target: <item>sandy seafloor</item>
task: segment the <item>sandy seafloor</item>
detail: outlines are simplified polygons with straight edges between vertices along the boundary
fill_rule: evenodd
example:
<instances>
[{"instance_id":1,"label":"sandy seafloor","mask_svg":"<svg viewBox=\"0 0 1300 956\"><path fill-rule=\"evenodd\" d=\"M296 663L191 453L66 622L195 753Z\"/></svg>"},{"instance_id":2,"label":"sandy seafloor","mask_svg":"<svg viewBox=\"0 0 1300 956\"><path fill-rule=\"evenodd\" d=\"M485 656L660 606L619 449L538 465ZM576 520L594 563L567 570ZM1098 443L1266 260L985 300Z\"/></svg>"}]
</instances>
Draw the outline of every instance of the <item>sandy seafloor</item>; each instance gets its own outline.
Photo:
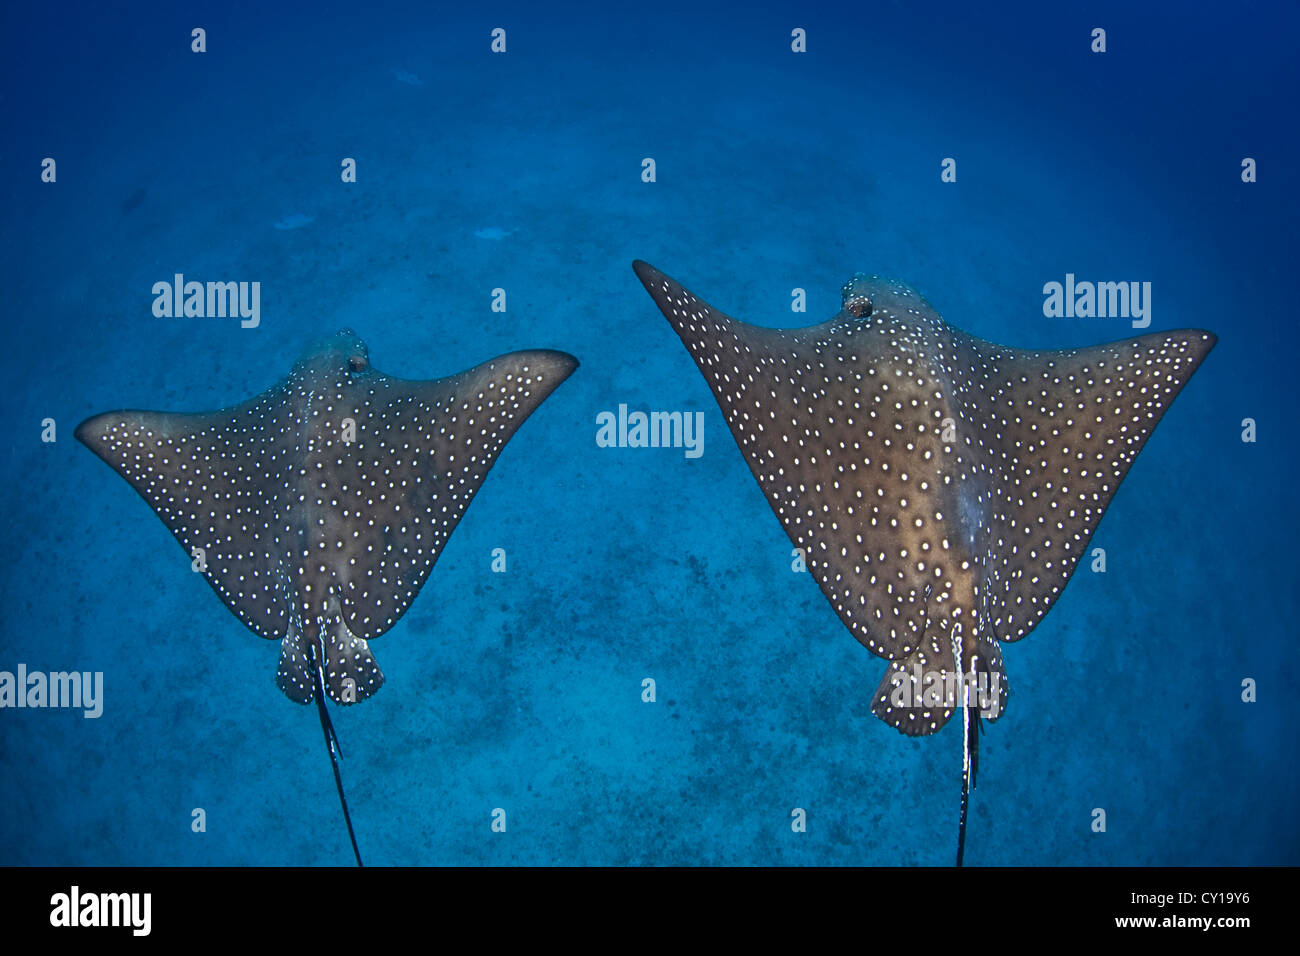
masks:
<instances>
[{"instance_id":1,"label":"sandy seafloor","mask_svg":"<svg viewBox=\"0 0 1300 956\"><path fill-rule=\"evenodd\" d=\"M840 284L859 269L908 280L956 327L1004 344L1057 349L1135 335L1125 319L1045 319L1041 286L1065 277L1153 282L1153 330L1209 327L1221 340L1142 452L1092 542L1109 555L1104 576L1082 568L1037 631L1004 651L1012 692L1008 713L984 735L966 858L973 864L1267 864L1300 862L1296 744L1294 421L1295 102L1294 7L1261 4L1226 22L1215 7L1138 15L1115 3L1078 11L764 8L499 6L475 16L379 4L306 17L250 4L101 12L53 3L27 21L5 8L0 166L6 370L0 669L104 671L105 711L97 721L66 710L0 710L0 864L351 864L351 857L314 709L291 705L273 683L278 647L245 629L190 570L188 557L129 487L71 437L77 421L113 407L203 410L242 401L283 377L307 341L350 325L368 342L375 367L405 378L439 377L515 348L564 348L583 363L509 443L407 616L372 646L388 680L376 698L334 714L358 839L368 864L950 864L955 841L961 741L958 721L932 739L905 739L868 712L883 665L848 634L810 576L790 572L790 544L745 465L701 374L630 270L643 257L725 312L761 325L813 325L838 311ZM230 319L155 319L150 287L173 275L262 281L262 326L245 331ZM704 412L705 454L595 447L595 415L618 407ZM1108 26L1109 53L1088 52L1088 30ZM208 26L208 54L187 51L193 25ZM341 157L357 157L359 182L339 183ZM1240 182L1241 157L1258 159L1259 183ZM492 27L507 28L507 54L488 52ZM792 27L808 29L809 53L789 51ZM43 156L57 158L58 183L38 181ZM808 314L790 314L792 288L808 290ZM939 161L958 159L958 182L940 183ZM495 547L508 551L508 574L489 572ZM492 288L507 289L508 312L489 310ZM39 441L43 418L57 420L57 443ZM640 701L642 678L657 680L657 703ZM1244 417L1258 421L1258 442L1240 441ZM1241 702L1242 679L1258 681L1258 702ZM793 807L807 810L807 833L791 832ZM507 809L507 833L490 831L495 807ZM645 156L657 160L657 183L639 178ZM1107 832L1091 832L1093 808L1107 810ZM206 810L207 832L190 832L194 807Z\"/></svg>"}]
</instances>

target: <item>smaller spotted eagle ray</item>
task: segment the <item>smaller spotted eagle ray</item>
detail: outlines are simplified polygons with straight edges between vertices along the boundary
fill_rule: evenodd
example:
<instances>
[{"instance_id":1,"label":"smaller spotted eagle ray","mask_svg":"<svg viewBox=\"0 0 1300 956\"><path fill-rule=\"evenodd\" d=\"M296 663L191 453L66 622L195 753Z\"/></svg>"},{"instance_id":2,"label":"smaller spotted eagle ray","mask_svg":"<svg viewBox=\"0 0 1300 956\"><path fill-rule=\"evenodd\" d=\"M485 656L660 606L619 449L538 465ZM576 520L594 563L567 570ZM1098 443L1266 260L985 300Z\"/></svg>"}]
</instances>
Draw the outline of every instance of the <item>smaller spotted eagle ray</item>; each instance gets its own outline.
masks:
<instances>
[{"instance_id":1,"label":"smaller spotted eagle ray","mask_svg":"<svg viewBox=\"0 0 1300 956\"><path fill-rule=\"evenodd\" d=\"M957 864L962 865L969 789L975 787L979 717L994 721L1005 711L1008 691L1000 644L1022 639L1041 621L1067 583L1120 482L1165 411L1217 341L1203 329L1162 332L1086 348L1055 351L1026 351L981 340L948 325L925 299L903 283L858 274L842 288L842 311L825 324L780 330L747 324L721 313L648 264L637 260L634 270L704 374L752 473L840 619L867 649L890 662L872 701L872 713L907 736L937 733L959 706L963 711L963 766Z\"/></svg>"},{"instance_id":2,"label":"smaller spotted eagle ray","mask_svg":"<svg viewBox=\"0 0 1300 956\"><path fill-rule=\"evenodd\" d=\"M513 352L447 378L417 382L391 377L371 367L365 342L345 329L304 353L285 380L240 405L205 414L111 411L80 423L74 435L123 476L156 512L225 605L258 636L281 641L277 685L293 702L317 705L356 862L361 863L337 763L341 752L323 698L345 706L368 698L385 680L369 646L406 612L500 452L521 424L578 365L572 355L546 350Z\"/></svg>"}]
</instances>

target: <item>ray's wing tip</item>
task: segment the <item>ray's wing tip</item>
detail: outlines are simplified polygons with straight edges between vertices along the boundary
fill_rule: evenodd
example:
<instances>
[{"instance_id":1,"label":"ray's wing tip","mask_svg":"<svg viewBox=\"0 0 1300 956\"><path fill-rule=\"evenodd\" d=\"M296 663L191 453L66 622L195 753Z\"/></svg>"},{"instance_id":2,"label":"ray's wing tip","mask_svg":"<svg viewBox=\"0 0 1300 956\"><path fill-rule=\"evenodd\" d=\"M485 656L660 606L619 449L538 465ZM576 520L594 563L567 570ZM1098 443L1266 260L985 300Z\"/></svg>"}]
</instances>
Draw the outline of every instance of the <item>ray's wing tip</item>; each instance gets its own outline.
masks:
<instances>
[{"instance_id":1,"label":"ray's wing tip","mask_svg":"<svg viewBox=\"0 0 1300 956\"><path fill-rule=\"evenodd\" d=\"M74 437L81 441L94 440L96 433L104 429L107 424L122 425L139 424L150 416L158 417L160 413L150 412L134 409L117 409L90 416L78 424L74 431Z\"/></svg>"},{"instance_id":2,"label":"ray's wing tip","mask_svg":"<svg viewBox=\"0 0 1300 956\"><path fill-rule=\"evenodd\" d=\"M725 323L730 319L693 295L681 283L642 260L636 259L633 263L634 270L651 298L672 327L691 349L695 331L689 330L691 314L698 318L707 315L714 323ZM694 300L696 308L690 311L678 308L686 298Z\"/></svg>"},{"instance_id":3,"label":"ray's wing tip","mask_svg":"<svg viewBox=\"0 0 1300 956\"><path fill-rule=\"evenodd\" d=\"M93 430L92 423L102 416L92 416L79 423L75 428L73 433L75 438L84 445L88 447L92 447L91 442L93 438L92 434Z\"/></svg>"},{"instance_id":4,"label":"ray's wing tip","mask_svg":"<svg viewBox=\"0 0 1300 956\"><path fill-rule=\"evenodd\" d=\"M106 412L89 417L78 424L74 430L73 435L78 441L97 454L102 454L101 449L105 446L101 434L105 423L111 420L122 418L125 413L119 412Z\"/></svg>"},{"instance_id":5,"label":"ray's wing tip","mask_svg":"<svg viewBox=\"0 0 1300 956\"><path fill-rule=\"evenodd\" d=\"M1186 339L1195 356L1195 365L1199 366L1218 343L1218 336L1209 330L1197 328L1192 328L1173 333L1174 336L1181 335Z\"/></svg>"},{"instance_id":6,"label":"ray's wing tip","mask_svg":"<svg viewBox=\"0 0 1300 956\"><path fill-rule=\"evenodd\" d=\"M1191 355L1194 367L1198 367L1219 342L1219 338L1214 332L1201 328L1180 328L1150 332L1130 340L1125 340L1151 347L1167 349L1172 348Z\"/></svg>"},{"instance_id":7,"label":"ray's wing tip","mask_svg":"<svg viewBox=\"0 0 1300 956\"><path fill-rule=\"evenodd\" d=\"M635 259L632 264L634 271L644 284L654 278L654 276L662 274L647 262L640 259Z\"/></svg>"},{"instance_id":8,"label":"ray's wing tip","mask_svg":"<svg viewBox=\"0 0 1300 956\"><path fill-rule=\"evenodd\" d=\"M558 385L565 380L579 367L580 363L576 357L564 351L548 349L538 349L523 353L532 362L539 364L552 376L554 385Z\"/></svg>"},{"instance_id":9,"label":"ray's wing tip","mask_svg":"<svg viewBox=\"0 0 1300 956\"><path fill-rule=\"evenodd\" d=\"M476 371L492 367L499 368L503 365L517 374L532 379L540 378L538 400L544 399L570 377L580 364L576 357L564 351L548 349L528 349L514 352L499 356L477 367Z\"/></svg>"},{"instance_id":10,"label":"ray's wing tip","mask_svg":"<svg viewBox=\"0 0 1300 956\"><path fill-rule=\"evenodd\" d=\"M1181 336L1192 342L1199 342L1203 347L1203 352L1208 353L1218 343L1219 339L1217 335L1211 331L1201 328L1185 328L1162 333L1171 338Z\"/></svg>"},{"instance_id":11,"label":"ray's wing tip","mask_svg":"<svg viewBox=\"0 0 1300 956\"><path fill-rule=\"evenodd\" d=\"M675 286L680 285L664 273L643 260L637 259L633 261L633 268L638 278L658 304L664 293L664 286Z\"/></svg>"}]
</instances>

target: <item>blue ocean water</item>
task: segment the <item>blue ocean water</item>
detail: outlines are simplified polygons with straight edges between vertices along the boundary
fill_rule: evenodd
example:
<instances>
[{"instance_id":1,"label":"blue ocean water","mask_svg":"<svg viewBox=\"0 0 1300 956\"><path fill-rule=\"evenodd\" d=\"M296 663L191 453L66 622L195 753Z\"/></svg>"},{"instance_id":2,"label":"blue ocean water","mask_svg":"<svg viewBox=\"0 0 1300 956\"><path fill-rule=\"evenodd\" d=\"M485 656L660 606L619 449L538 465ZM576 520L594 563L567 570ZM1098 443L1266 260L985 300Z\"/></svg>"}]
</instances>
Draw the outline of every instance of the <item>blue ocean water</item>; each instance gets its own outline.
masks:
<instances>
[{"instance_id":1,"label":"blue ocean water","mask_svg":"<svg viewBox=\"0 0 1300 956\"><path fill-rule=\"evenodd\" d=\"M104 672L103 712L0 708L0 864L350 864L352 860L314 709L292 705L274 686L277 647L246 630L191 571L188 556L128 486L71 437L77 421L113 407L206 410L240 402L280 379L309 340L351 326L368 342L375 367L404 378L438 378L515 348L563 348L583 363L508 444L409 613L373 646L389 682L372 700L334 713L357 838L368 864L950 864L955 842L962 745L958 721L933 738L905 739L869 713L883 666L844 629L810 575L791 573L790 543L745 465L705 381L629 267L643 257L728 314L765 326L813 325L838 311L840 285L857 270L899 277L921 291L950 323L985 339L1033 348L1067 348L1135 335L1127 318L1045 318L1042 286L1066 278L1150 281L1152 330L1207 327L1221 339L1140 454L1092 542L1108 552L1106 574L1082 567L1039 628L1003 652L1012 690L1008 712L984 735L966 853L970 864L1294 864L1300 861L1296 733L1294 437L1296 190L1285 169L1296 154L1297 10L1291 3L1019 5L499 4L475 13L388 2L295 7L229 2L6 5L0 13L0 176L7 369L0 670ZM152 286L174 276L261 282L261 321L154 317ZM597 448L596 415L619 406L704 413L704 451ZM807 314L791 314L792 289L807 290ZM356 183L340 181L343 157L356 159ZM507 574L491 572L494 548L510 556ZM191 52L194 27L206 30L206 53Z\"/></svg>"}]
</instances>

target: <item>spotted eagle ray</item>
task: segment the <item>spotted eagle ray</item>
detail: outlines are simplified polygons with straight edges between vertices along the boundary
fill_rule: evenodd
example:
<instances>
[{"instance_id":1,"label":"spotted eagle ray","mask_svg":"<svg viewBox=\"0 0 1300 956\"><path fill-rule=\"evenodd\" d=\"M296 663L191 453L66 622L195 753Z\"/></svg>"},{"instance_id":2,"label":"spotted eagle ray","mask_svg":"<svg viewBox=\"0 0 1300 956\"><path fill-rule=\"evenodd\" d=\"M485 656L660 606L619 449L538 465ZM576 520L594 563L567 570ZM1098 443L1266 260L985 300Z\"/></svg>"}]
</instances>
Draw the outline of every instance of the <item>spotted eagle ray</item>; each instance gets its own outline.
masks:
<instances>
[{"instance_id":1,"label":"spotted eagle ray","mask_svg":"<svg viewBox=\"0 0 1300 956\"><path fill-rule=\"evenodd\" d=\"M354 854L362 865L339 770L340 748L323 698L345 706L368 698L382 686L384 677L368 646L404 615L506 442L537 407L579 364L571 355L550 350L514 351L447 378L422 381L395 379L371 367L366 345L352 330L344 330L305 352L285 380L242 404L210 413L108 412L80 423L74 435L126 479L155 511L226 606L259 636L281 641L277 684L291 701L316 704Z\"/></svg>"},{"instance_id":2,"label":"spotted eagle ray","mask_svg":"<svg viewBox=\"0 0 1300 956\"><path fill-rule=\"evenodd\" d=\"M1081 349L1033 352L983 341L947 324L924 298L903 283L859 274L843 286L841 312L824 324L798 329L762 328L733 319L700 300L674 280L638 259L635 271L704 374L753 475L841 621L868 650L890 662L871 704L874 715L910 737L934 734L962 707L964 741L957 866L963 861L969 789L975 788L981 715L992 722L1005 710L1008 692L1000 645L1026 637L1059 597L1120 483L1158 421L1217 340L1205 330L1162 332Z\"/></svg>"}]
</instances>

